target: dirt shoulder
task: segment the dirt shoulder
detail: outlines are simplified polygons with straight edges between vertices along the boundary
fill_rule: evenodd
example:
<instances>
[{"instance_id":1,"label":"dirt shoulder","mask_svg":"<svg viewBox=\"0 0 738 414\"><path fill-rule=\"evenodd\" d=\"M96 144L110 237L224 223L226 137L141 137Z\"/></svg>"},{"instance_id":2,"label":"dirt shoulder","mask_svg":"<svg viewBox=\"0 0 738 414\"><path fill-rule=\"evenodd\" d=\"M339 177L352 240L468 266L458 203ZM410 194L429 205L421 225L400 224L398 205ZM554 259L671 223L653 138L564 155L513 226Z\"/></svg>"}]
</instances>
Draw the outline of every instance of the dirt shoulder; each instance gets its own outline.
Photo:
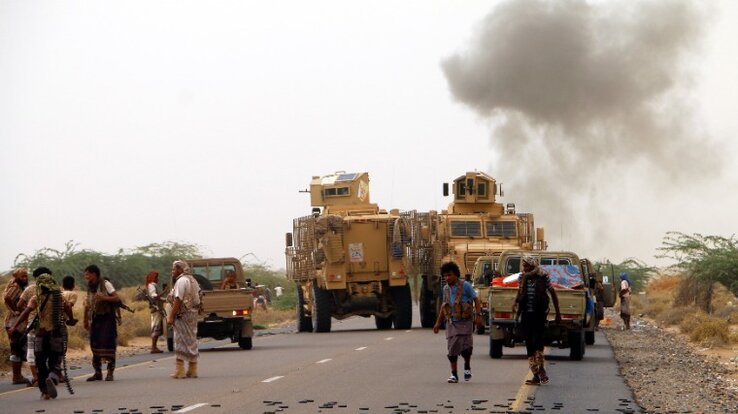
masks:
<instances>
[{"instance_id":1,"label":"dirt shoulder","mask_svg":"<svg viewBox=\"0 0 738 414\"><path fill-rule=\"evenodd\" d=\"M602 326L602 331L608 338L625 380L634 393L638 404L648 413L670 412L719 413L726 412L733 413L738 412L738 348L734 346L721 348L701 348L690 343L686 337L674 331L660 328L653 321L635 318L632 323L633 328L628 331L621 330L620 319L613 313L609 313L606 318L611 322Z\"/></svg>"}]
</instances>

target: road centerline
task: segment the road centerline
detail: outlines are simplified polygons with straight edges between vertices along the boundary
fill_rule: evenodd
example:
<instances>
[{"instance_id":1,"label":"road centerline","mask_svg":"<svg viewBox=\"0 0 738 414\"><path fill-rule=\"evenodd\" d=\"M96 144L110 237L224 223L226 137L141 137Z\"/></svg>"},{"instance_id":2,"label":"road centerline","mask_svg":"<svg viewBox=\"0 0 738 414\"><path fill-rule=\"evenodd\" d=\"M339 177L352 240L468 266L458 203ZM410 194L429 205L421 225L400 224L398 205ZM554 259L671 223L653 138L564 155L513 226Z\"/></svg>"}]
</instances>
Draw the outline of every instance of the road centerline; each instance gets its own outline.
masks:
<instances>
[{"instance_id":1,"label":"road centerline","mask_svg":"<svg viewBox=\"0 0 738 414\"><path fill-rule=\"evenodd\" d=\"M198 403L178 410L174 412L180 413L184 413L188 412L193 411L198 408L208 405L208 403Z\"/></svg>"},{"instance_id":2,"label":"road centerline","mask_svg":"<svg viewBox=\"0 0 738 414\"><path fill-rule=\"evenodd\" d=\"M263 383L269 383L278 380L282 378L284 378L284 376L276 376L260 381Z\"/></svg>"},{"instance_id":3,"label":"road centerline","mask_svg":"<svg viewBox=\"0 0 738 414\"><path fill-rule=\"evenodd\" d=\"M316 364L322 364L328 362L332 360L331 358L326 358L328 359L324 359L316 362Z\"/></svg>"},{"instance_id":4,"label":"road centerline","mask_svg":"<svg viewBox=\"0 0 738 414\"><path fill-rule=\"evenodd\" d=\"M364 347L360 347L355 349L355 351L362 351L368 348L365 345Z\"/></svg>"}]
</instances>

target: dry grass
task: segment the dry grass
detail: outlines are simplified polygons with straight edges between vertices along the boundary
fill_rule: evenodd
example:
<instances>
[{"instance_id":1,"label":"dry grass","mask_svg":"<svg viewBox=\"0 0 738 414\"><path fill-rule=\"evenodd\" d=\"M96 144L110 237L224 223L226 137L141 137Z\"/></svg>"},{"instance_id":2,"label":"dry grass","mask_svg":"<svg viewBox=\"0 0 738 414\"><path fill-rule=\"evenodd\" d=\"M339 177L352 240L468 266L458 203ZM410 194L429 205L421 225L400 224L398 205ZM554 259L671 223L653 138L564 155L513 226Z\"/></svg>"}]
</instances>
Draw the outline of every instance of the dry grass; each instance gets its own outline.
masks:
<instances>
[{"instance_id":1,"label":"dry grass","mask_svg":"<svg viewBox=\"0 0 738 414\"><path fill-rule=\"evenodd\" d=\"M281 326L295 321L295 310L291 309L278 309L271 307L265 311L260 308L255 310L253 316L253 322L255 329L265 329L270 327Z\"/></svg>"},{"instance_id":2,"label":"dry grass","mask_svg":"<svg viewBox=\"0 0 738 414\"><path fill-rule=\"evenodd\" d=\"M731 342L731 334L730 327L727 321L705 314L701 312L697 312L686 316L679 325L681 332L689 336L690 340L701 344L708 347L724 345Z\"/></svg>"},{"instance_id":3,"label":"dry grass","mask_svg":"<svg viewBox=\"0 0 738 414\"><path fill-rule=\"evenodd\" d=\"M738 342L738 332L730 324L738 324L738 311L736 297L722 285L716 284L713 289L712 314L707 314L699 310L695 305L683 306L675 306L675 299L681 288L682 278L675 276L663 276L651 281L646 289L646 301L634 300L634 309L657 321L659 325L678 326L681 332L688 336L690 340L703 346L711 347L729 344Z\"/></svg>"}]
</instances>

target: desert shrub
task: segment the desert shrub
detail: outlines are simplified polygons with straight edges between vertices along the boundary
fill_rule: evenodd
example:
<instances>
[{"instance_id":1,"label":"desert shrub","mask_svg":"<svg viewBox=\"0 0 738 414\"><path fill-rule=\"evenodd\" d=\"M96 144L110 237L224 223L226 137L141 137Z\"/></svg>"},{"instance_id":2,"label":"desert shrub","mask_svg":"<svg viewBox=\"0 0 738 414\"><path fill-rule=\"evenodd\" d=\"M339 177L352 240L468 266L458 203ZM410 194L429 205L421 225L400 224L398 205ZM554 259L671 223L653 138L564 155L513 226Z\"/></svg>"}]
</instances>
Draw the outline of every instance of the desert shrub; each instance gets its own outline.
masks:
<instances>
[{"instance_id":1,"label":"desert shrub","mask_svg":"<svg viewBox=\"0 0 738 414\"><path fill-rule=\"evenodd\" d=\"M681 332L688 335L691 341L700 343L709 346L725 344L731 342L731 336L730 327L727 321L706 314L701 312L686 315L680 325Z\"/></svg>"},{"instance_id":2,"label":"desert shrub","mask_svg":"<svg viewBox=\"0 0 738 414\"><path fill-rule=\"evenodd\" d=\"M701 343L708 343L711 345L716 345L725 344L730 342L730 332L728 323L726 321L715 318L709 318L695 327L690 334L690 340Z\"/></svg>"},{"instance_id":3,"label":"desert shrub","mask_svg":"<svg viewBox=\"0 0 738 414\"><path fill-rule=\"evenodd\" d=\"M657 315L656 320L662 325L672 326L679 325L683 322L686 316L695 311L693 307L668 307L661 312Z\"/></svg>"}]
</instances>

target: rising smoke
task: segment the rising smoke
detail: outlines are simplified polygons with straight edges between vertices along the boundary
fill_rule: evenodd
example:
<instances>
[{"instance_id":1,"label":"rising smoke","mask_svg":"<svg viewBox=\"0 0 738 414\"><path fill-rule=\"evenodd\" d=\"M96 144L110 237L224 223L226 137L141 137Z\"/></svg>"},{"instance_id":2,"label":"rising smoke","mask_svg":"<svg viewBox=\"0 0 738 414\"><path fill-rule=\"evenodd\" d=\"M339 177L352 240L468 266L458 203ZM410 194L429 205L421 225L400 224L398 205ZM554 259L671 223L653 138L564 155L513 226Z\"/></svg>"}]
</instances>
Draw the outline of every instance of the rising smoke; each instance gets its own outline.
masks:
<instances>
[{"instance_id":1,"label":"rising smoke","mask_svg":"<svg viewBox=\"0 0 738 414\"><path fill-rule=\"evenodd\" d=\"M551 215L582 216L577 207L586 205L590 221L606 227L606 213L591 201L627 183L627 171L639 171L639 183L656 192L688 177L693 181L715 174L720 168L720 163L705 134L697 128L689 94L692 85L688 62L698 53L706 22L705 13L689 1L617 1L592 3L580 0L509 0L499 4L477 27L470 45L442 62L442 67L454 98L468 106L493 126L492 145L498 158L489 170L538 217L544 216L549 223L556 221ZM542 214L535 206L557 206ZM566 219L569 224L582 221Z\"/></svg>"}]
</instances>

